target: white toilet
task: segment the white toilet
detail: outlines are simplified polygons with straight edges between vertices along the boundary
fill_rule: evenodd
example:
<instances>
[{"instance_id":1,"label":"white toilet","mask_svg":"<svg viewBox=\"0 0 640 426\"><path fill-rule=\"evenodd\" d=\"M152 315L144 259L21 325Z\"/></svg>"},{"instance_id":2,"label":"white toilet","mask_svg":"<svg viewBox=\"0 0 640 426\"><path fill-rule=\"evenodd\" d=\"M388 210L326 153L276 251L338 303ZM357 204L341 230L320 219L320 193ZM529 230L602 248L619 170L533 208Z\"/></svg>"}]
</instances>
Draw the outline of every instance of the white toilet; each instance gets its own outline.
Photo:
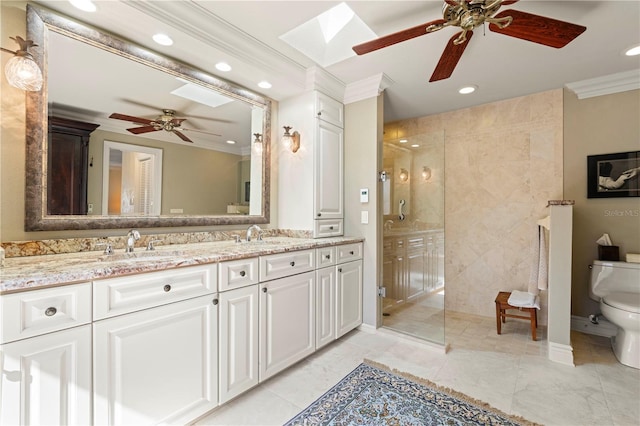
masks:
<instances>
[{"instance_id":1,"label":"white toilet","mask_svg":"<svg viewBox=\"0 0 640 426\"><path fill-rule=\"evenodd\" d=\"M605 261L594 260L592 267L589 294L592 299L600 302L601 313L605 318L618 327L617 335L612 338L613 351L620 362L628 366L640 369L640 264L636 263Z\"/></svg>"}]
</instances>

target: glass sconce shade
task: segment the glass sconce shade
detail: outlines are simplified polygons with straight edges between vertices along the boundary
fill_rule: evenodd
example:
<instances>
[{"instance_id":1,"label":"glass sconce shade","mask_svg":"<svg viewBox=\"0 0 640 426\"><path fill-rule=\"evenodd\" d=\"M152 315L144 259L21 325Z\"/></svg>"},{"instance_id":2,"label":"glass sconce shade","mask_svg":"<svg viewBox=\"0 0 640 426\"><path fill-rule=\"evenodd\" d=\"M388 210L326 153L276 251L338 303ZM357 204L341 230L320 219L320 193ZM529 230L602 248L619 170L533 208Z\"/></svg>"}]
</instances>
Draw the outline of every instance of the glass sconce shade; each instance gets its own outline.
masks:
<instances>
[{"instance_id":1,"label":"glass sconce shade","mask_svg":"<svg viewBox=\"0 0 640 426\"><path fill-rule=\"evenodd\" d=\"M403 167L400 171L399 175L399 179L404 182L408 180L409 176L409 172L405 169Z\"/></svg>"},{"instance_id":2,"label":"glass sconce shade","mask_svg":"<svg viewBox=\"0 0 640 426\"><path fill-rule=\"evenodd\" d=\"M291 126L284 126L285 131L281 139L281 142L286 149L290 150L294 153L297 152L300 147L300 134L296 131L290 134Z\"/></svg>"},{"instance_id":3,"label":"glass sconce shade","mask_svg":"<svg viewBox=\"0 0 640 426\"><path fill-rule=\"evenodd\" d=\"M9 83L15 87L27 91L37 91L41 90L43 83L43 79L41 70L28 51L30 47L37 46L30 40L24 40L19 36L10 38L20 45L20 49L15 52L4 48L0 48L3 51L14 54L12 58L8 60L5 66L5 75Z\"/></svg>"},{"instance_id":4,"label":"glass sconce shade","mask_svg":"<svg viewBox=\"0 0 640 426\"><path fill-rule=\"evenodd\" d=\"M262 135L259 133L254 133L255 139L253 143L253 148L255 153L259 155L263 153Z\"/></svg>"}]
</instances>

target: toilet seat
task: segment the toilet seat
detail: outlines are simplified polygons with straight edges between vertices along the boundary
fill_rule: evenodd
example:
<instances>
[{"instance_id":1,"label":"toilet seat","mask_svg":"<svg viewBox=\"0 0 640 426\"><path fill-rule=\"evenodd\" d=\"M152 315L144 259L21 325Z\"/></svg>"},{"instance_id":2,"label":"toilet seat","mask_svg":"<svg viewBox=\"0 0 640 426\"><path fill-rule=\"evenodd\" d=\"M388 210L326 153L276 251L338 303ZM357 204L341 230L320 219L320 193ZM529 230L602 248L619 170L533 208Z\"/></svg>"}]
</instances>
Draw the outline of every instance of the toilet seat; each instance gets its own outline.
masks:
<instances>
[{"instance_id":1,"label":"toilet seat","mask_svg":"<svg viewBox=\"0 0 640 426\"><path fill-rule=\"evenodd\" d=\"M640 313L640 293L619 292L615 292L607 295L602 299L603 302L611 307L634 313Z\"/></svg>"}]
</instances>

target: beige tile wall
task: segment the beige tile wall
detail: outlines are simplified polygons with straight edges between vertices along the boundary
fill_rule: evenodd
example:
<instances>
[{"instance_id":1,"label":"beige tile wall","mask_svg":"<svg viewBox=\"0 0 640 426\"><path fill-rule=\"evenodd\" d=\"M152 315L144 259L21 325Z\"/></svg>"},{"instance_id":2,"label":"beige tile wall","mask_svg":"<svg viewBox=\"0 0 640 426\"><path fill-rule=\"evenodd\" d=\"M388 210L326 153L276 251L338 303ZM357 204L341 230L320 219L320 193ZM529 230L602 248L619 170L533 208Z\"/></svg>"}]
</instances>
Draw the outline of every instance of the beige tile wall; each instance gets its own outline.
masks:
<instances>
[{"instance_id":1,"label":"beige tile wall","mask_svg":"<svg viewBox=\"0 0 640 426\"><path fill-rule=\"evenodd\" d=\"M444 130L445 143L445 273L446 281L445 302L447 310L487 316L495 316L494 298L499 291L526 290L531 266L531 244L537 232L536 221L548 215L547 200L562 199L563 183L563 91L560 89L436 115L389 123L385 128L385 135L391 134L398 138ZM540 292L543 308L539 314L539 322L546 325L546 292Z\"/></svg>"}]
</instances>

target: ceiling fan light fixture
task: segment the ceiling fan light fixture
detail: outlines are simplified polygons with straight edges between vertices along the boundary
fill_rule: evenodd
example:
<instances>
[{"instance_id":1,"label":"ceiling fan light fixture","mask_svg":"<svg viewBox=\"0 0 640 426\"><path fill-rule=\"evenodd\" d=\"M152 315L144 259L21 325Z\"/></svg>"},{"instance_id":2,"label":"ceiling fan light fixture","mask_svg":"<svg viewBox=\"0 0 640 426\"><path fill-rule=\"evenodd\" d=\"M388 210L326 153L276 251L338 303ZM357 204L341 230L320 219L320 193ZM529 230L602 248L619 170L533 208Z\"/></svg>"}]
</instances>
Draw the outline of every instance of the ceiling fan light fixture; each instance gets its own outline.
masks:
<instances>
[{"instance_id":1,"label":"ceiling fan light fixture","mask_svg":"<svg viewBox=\"0 0 640 426\"><path fill-rule=\"evenodd\" d=\"M478 86L474 85L471 85L460 88L458 91L461 94L470 94L474 92L478 89Z\"/></svg>"},{"instance_id":2,"label":"ceiling fan light fixture","mask_svg":"<svg viewBox=\"0 0 640 426\"><path fill-rule=\"evenodd\" d=\"M625 51L625 55L628 56L635 56L640 55L640 45L636 45L636 46L630 48Z\"/></svg>"},{"instance_id":3,"label":"ceiling fan light fixture","mask_svg":"<svg viewBox=\"0 0 640 426\"><path fill-rule=\"evenodd\" d=\"M224 72L228 72L232 70L232 68L228 63L224 62L220 62L215 65L215 66L217 70Z\"/></svg>"},{"instance_id":4,"label":"ceiling fan light fixture","mask_svg":"<svg viewBox=\"0 0 640 426\"><path fill-rule=\"evenodd\" d=\"M227 140L226 143L232 145L236 144L236 141L232 140Z\"/></svg>"},{"instance_id":5,"label":"ceiling fan light fixture","mask_svg":"<svg viewBox=\"0 0 640 426\"><path fill-rule=\"evenodd\" d=\"M403 144L408 142L408 140L406 139L401 139L400 138L399 143Z\"/></svg>"},{"instance_id":6,"label":"ceiling fan light fixture","mask_svg":"<svg viewBox=\"0 0 640 426\"><path fill-rule=\"evenodd\" d=\"M173 41L168 35L160 33L153 35L152 38L155 42L163 46L169 46L173 45Z\"/></svg>"}]
</instances>

